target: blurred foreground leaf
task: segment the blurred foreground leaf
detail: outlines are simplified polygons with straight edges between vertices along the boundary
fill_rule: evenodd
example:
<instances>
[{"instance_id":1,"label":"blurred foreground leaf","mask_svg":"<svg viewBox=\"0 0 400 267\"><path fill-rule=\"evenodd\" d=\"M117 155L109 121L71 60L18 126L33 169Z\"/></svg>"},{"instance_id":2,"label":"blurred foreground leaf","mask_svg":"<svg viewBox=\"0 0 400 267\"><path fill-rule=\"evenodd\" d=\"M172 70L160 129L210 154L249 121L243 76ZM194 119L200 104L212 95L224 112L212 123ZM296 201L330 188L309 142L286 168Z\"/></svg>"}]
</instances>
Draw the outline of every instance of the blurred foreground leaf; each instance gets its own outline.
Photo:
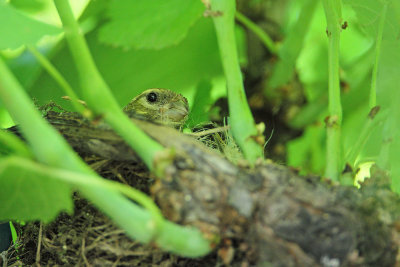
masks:
<instances>
[{"instance_id":1,"label":"blurred foreground leaf","mask_svg":"<svg viewBox=\"0 0 400 267\"><path fill-rule=\"evenodd\" d=\"M47 176L42 174L36 173L30 169L24 169L18 162L17 158L11 157L0 159L0 204L0 220L9 219L15 219L27 221L39 219L44 222L49 222L55 219L60 211L66 211L71 214L73 210L73 203L71 197L71 189L66 183L56 180L52 177Z\"/></svg>"},{"instance_id":2,"label":"blurred foreground leaf","mask_svg":"<svg viewBox=\"0 0 400 267\"><path fill-rule=\"evenodd\" d=\"M364 150L368 150L377 144L381 144L379 158L376 154L377 162L381 167L391 170L392 180L392 187L396 192L400 192L400 166L398 163L400 160L400 142L398 141L400 137L399 123L400 111L399 107L400 103L400 96L398 88L400 80L400 5L397 0L351 0L353 1L346 0L353 8L358 18L359 25L363 30L367 36L374 40L379 40L379 25L381 20L384 24L382 30L382 42L380 46L376 47L376 53L381 52L375 63L378 67L376 81L377 103L381 108L381 112L389 111L389 116L385 122L374 135L373 133L365 146Z\"/></svg>"},{"instance_id":3,"label":"blurred foreground leaf","mask_svg":"<svg viewBox=\"0 0 400 267\"><path fill-rule=\"evenodd\" d=\"M276 88L280 87L290 82L294 75L296 63L298 57L301 51L306 34L310 27L309 26L312 20L318 1L310 0L302 1L302 2L296 23L294 23L287 34L283 43L278 52L279 60L275 66L272 74L268 82L268 88L267 93L270 94L274 92Z\"/></svg>"},{"instance_id":4,"label":"blurred foreground leaf","mask_svg":"<svg viewBox=\"0 0 400 267\"><path fill-rule=\"evenodd\" d=\"M287 159L288 165L300 168L303 174L314 173L322 174L324 169L325 159L325 151L324 146L326 134L325 129L322 125L314 125L307 128L301 137L295 139L290 141L287 145Z\"/></svg>"},{"instance_id":5,"label":"blurred foreground leaf","mask_svg":"<svg viewBox=\"0 0 400 267\"><path fill-rule=\"evenodd\" d=\"M189 129L203 122L209 121L209 116L208 112L209 108L212 103L211 94L212 85L208 82L204 81L200 82L196 89L196 92L194 97L193 104L190 110L189 117L186 125Z\"/></svg>"},{"instance_id":6,"label":"blurred foreground leaf","mask_svg":"<svg viewBox=\"0 0 400 267\"><path fill-rule=\"evenodd\" d=\"M382 16L384 16L384 23L382 35L382 42L381 47L377 47L380 51L379 61L374 63L378 65L377 88L377 103L382 106L382 108L388 107L392 100L395 91L400 81L400 66L399 62L400 58L400 6L397 2L397 0L345 0L344 2L349 4L355 12L358 19L358 25L368 37L375 41L378 37L378 32L379 22ZM384 12L385 8L387 4L387 12Z\"/></svg>"},{"instance_id":7,"label":"blurred foreground leaf","mask_svg":"<svg viewBox=\"0 0 400 267\"><path fill-rule=\"evenodd\" d=\"M375 39L378 33L379 24L379 20L382 14L383 9L384 5L388 5L388 8L385 20L385 25L383 35L383 40L394 40L398 39L400 32L400 27L399 29L400 21L400 14L399 10L400 6L395 2L399 0L343 0L345 4L349 4L353 9L356 13L358 19L358 23L365 33L371 37Z\"/></svg>"}]
</instances>

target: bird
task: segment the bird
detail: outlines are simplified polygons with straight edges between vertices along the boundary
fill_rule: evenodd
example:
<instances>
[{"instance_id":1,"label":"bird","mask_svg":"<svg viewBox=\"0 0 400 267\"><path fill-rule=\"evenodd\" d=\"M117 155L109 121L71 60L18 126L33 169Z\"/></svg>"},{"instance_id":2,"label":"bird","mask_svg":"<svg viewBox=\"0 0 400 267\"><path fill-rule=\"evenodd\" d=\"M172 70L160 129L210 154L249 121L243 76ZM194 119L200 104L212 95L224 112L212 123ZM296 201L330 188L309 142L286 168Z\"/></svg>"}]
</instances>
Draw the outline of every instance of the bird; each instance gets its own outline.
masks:
<instances>
[{"instance_id":1,"label":"bird","mask_svg":"<svg viewBox=\"0 0 400 267\"><path fill-rule=\"evenodd\" d=\"M182 128L188 117L189 111L189 107L187 99L180 94L167 89L157 88L153 88L145 91L132 99L122 110L130 117L148 121L167 126L177 128Z\"/></svg>"}]
</instances>

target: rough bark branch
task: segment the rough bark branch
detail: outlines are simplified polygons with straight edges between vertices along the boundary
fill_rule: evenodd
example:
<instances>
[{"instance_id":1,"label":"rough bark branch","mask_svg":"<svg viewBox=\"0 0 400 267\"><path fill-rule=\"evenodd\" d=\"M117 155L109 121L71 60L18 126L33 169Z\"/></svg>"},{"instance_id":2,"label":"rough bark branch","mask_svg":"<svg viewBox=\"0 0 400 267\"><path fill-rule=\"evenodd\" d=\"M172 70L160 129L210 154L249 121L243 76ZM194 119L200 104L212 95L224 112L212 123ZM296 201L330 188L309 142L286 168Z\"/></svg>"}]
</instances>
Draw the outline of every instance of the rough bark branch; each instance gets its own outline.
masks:
<instances>
[{"instance_id":1,"label":"rough bark branch","mask_svg":"<svg viewBox=\"0 0 400 267\"><path fill-rule=\"evenodd\" d=\"M381 179L379 183L369 182L359 190L352 187L335 186L321 180L317 177L301 177L289 168L266 161L252 169L240 168L194 139L170 128L135 120L135 123L153 138L166 147L175 147L177 154L174 163L168 167L165 179L156 182L151 191L166 217L178 223L195 225L208 234L217 234L223 239L235 240L246 252L249 262L258 266L268 263L272 266L395 266L399 242L396 226L398 217L399 198L389 188ZM93 125L83 121L73 114L49 112L46 117L52 125L57 128L80 154L95 154L117 160L138 160L133 151L129 149L119 137L106 127Z\"/></svg>"}]
</instances>

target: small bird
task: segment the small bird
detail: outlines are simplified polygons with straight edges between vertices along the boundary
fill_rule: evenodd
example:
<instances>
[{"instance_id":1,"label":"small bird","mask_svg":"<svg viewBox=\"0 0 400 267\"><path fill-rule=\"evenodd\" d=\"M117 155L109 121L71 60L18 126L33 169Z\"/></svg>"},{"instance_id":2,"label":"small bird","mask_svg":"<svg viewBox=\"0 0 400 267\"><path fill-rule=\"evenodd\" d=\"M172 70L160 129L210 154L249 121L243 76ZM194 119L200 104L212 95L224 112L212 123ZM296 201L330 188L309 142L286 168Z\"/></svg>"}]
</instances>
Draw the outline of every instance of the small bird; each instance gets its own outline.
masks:
<instances>
[{"instance_id":1,"label":"small bird","mask_svg":"<svg viewBox=\"0 0 400 267\"><path fill-rule=\"evenodd\" d=\"M188 117L189 108L187 99L181 95L170 90L157 88L153 88L145 91L134 98L123 108L123 111L130 117L141 119L164 125L177 128L181 128L184 124Z\"/></svg>"}]
</instances>

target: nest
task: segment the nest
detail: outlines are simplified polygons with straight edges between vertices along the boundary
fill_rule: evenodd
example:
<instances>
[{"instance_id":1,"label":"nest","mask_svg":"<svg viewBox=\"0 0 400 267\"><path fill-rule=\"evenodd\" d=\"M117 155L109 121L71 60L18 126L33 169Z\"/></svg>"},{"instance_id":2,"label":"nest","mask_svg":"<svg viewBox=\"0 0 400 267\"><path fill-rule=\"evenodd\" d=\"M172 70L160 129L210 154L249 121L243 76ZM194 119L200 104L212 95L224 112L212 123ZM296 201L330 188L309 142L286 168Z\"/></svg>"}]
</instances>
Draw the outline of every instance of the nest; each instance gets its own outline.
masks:
<instances>
[{"instance_id":1,"label":"nest","mask_svg":"<svg viewBox=\"0 0 400 267\"><path fill-rule=\"evenodd\" d=\"M59 265L76 266L214 266L221 264L222 259L217 256L217 251L203 258L195 259L182 258L162 251L152 244L143 245L126 236L123 231L117 226L105 215L78 193L73 193L74 213L70 215L63 212L52 222L46 225L39 222L31 222L24 224L13 223L18 233L19 239L16 246L12 246L5 254L8 266L33 265L54 266ZM100 176L129 185L148 194L151 186L156 179L147 169L143 163L131 161L113 161L88 154L81 156ZM226 138L224 134L212 136L200 137L201 141L215 150L232 149L236 150L236 146L230 141L226 146L221 146ZM229 249L221 250L225 253L232 254L232 244L228 244ZM241 252L237 254L237 260L239 265ZM233 258L228 258L232 264Z\"/></svg>"}]
</instances>

